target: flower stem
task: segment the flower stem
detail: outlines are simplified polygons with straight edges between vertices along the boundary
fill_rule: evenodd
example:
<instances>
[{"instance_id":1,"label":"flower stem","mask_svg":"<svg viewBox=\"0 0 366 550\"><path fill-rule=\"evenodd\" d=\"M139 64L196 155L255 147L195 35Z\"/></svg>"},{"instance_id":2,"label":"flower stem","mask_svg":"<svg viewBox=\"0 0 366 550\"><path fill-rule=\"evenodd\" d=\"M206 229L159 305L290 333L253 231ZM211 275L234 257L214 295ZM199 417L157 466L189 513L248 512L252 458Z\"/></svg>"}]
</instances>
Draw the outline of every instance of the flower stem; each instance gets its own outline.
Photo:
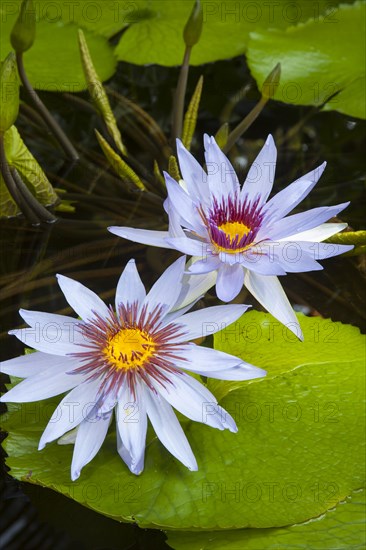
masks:
<instances>
[{"instance_id":1,"label":"flower stem","mask_svg":"<svg viewBox=\"0 0 366 550\"><path fill-rule=\"evenodd\" d=\"M181 68L176 91L174 100L172 133L174 140L177 138L181 138L182 134L183 123L184 109L184 101L186 92L189 68L189 63L192 47L190 46L186 46L183 61Z\"/></svg>"},{"instance_id":2,"label":"flower stem","mask_svg":"<svg viewBox=\"0 0 366 550\"><path fill-rule=\"evenodd\" d=\"M261 112L267 103L269 98L261 97L260 101L257 104L250 112L236 127L229 135L226 144L223 148L223 152L226 154L233 146L236 142L241 136L250 126L254 122Z\"/></svg>"},{"instance_id":3,"label":"flower stem","mask_svg":"<svg viewBox=\"0 0 366 550\"><path fill-rule=\"evenodd\" d=\"M52 223L56 221L56 217L50 212L34 197L21 178L18 172L15 168L10 169L14 182L15 182L22 197L32 210L38 217L41 222L45 222Z\"/></svg>"},{"instance_id":4,"label":"flower stem","mask_svg":"<svg viewBox=\"0 0 366 550\"><path fill-rule=\"evenodd\" d=\"M9 193L16 204L24 215L32 225L39 225L40 222L37 216L30 206L29 206L20 192L18 187L12 176L6 157L3 135L0 134L0 165L1 173Z\"/></svg>"},{"instance_id":5,"label":"flower stem","mask_svg":"<svg viewBox=\"0 0 366 550\"><path fill-rule=\"evenodd\" d=\"M11 196L24 215L32 225L38 225L42 222L52 223L57 219L42 205L38 201L32 194L26 186L15 168L10 168L6 158L4 139L3 135L0 135L0 163L1 173L8 190Z\"/></svg>"},{"instance_id":6,"label":"flower stem","mask_svg":"<svg viewBox=\"0 0 366 550\"><path fill-rule=\"evenodd\" d=\"M31 85L26 74L23 62L23 56L22 52L17 52L16 55L17 64L19 75L23 85L27 91L35 106L38 111L58 141L68 157L74 162L79 161L79 156L76 150L66 135L57 122L50 113Z\"/></svg>"}]
</instances>

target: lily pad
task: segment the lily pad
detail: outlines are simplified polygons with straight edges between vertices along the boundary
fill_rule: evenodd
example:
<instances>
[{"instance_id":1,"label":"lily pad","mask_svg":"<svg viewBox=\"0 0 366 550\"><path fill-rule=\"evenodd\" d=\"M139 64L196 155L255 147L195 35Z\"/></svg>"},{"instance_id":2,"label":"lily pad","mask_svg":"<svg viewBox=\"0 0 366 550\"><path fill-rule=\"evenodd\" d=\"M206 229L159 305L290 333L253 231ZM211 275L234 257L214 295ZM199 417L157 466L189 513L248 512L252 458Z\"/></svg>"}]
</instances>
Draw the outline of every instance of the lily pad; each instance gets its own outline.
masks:
<instances>
[{"instance_id":1,"label":"lily pad","mask_svg":"<svg viewBox=\"0 0 366 550\"><path fill-rule=\"evenodd\" d=\"M50 16L46 16L37 22L36 38L34 44L30 50L24 54L24 64L29 78L34 88L49 91L57 91L76 92L86 89L86 83L81 63L78 42L78 24L66 23L61 19L51 22ZM86 39L98 74L103 82L114 74L116 67L116 60L113 53L113 49L105 38L90 32L86 32ZM14 8L16 4L3 2L0 8L0 28L1 36L0 41L1 61L12 49L10 42L10 34L18 13L17 9L8 10L10 5ZM36 3L38 12L41 7ZM48 3L49 7L55 3Z\"/></svg>"},{"instance_id":2,"label":"lily pad","mask_svg":"<svg viewBox=\"0 0 366 550\"><path fill-rule=\"evenodd\" d=\"M237 434L222 432L196 423L186 422L184 428L198 462L199 471L191 472L173 458L155 437L149 438L144 472L138 477L130 473L120 459L116 450L116 436L112 428L98 456L85 467L79 480L71 483L70 472L72 446L59 446L54 442L38 453L37 447L41 434L59 399L21 405L10 405L5 427L9 434L5 442L11 474L17 479L52 488L101 513L121 521L137 522L140 526L185 530L205 529L210 530L252 527L276 527L302 522L322 514L364 484L364 454L361 447L364 431L364 338L355 327L316 318L299 317L305 336L305 346L289 333L274 333L273 338L261 334L248 343L242 337L249 325L267 326L277 322L268 315L252 311L224 333L235 342L235 351L245 355L247 361L268 369L269 377L241 383L210 382L210 388L215 387L222 404L236 419L239 430ZM208 403L202 414L210 414L212 404ZM335 342L323 341L331 332Z\"/></svg>"},{"instance_id":3,"label":"lily pad","mask_svg":"<svg viewBox=\"0 0 366 550\"><path fill-rule=\"evenodd\" d=\"M9 166L16 168L28 188L41 204L48 206L54 204L58 199L57 195L42 169L38 163L24 143L16 127L12 126L5 134L4 138L6 155ZM19 209L11 197L1 174L0 175L0 217L11 217L20 213Z\"/></svg>"},{"instance_id":4,"label":"lily pad","mask_svg":"<svg viewBox=\"0 0 366 550\"><path fill-rule=\"evenodd\" d=\"M366 13L366 4L359 0L352 5L342 4L324 16L320 16L303 24L290 27L284 31L274 30L261 30L251 33L247 55L249 67L260 88L269 72L277 62L281 62L281 80L273 98L283 102L304 105L321 105L325 103L324 110L335 110L354 117L366 118L365 91L365 69L366 63L364 42Z\"/></svg>"},{"instance_id":5,"label":"lily pad","mask_svg":"<svg viewBox=\"0 0 366 550\"><path fill-rule=\"evenodd\" d=\"M175 532L168 532L168 538L167 543L175 550L236 550L244 548L248 550L257 550L267 548L274 550L292 550L310 548L314 550L326 549L341 550L348 548L355 550L365 548L366 539L365 534L365 490L360 490L351 494L347 499L321 516L302 524L275 529L252 529L218 532L185 533Z\"/></svg>"},{"instance_id":6,"label":"lily pad","mask_svg":"<svg viewBox=\"0 0 366 550\"><path fill-rule=\"evenodd\" d=\"M323 13L332 6L332 3L323 1L314 3L303 0L290 3L286 0L271 1L262 3L243 0L228 2L201 0L203 12L203 31L199 42L192 50L191 64L197 65L238 56L246 51L250 32L258 29L277 28L284 29L290 25L319 17L319 13ZM184 51L183 30L194 4L194 1L180 0L171 1L161 0L136 0L130 4L136 6L129 16L131 24L122 37L116 49L117 59L137 64L155 63L168 66L178 65L182 63ZM276 65L277 61L270 68L267 73Z\"/></svg>"}]
</instances>

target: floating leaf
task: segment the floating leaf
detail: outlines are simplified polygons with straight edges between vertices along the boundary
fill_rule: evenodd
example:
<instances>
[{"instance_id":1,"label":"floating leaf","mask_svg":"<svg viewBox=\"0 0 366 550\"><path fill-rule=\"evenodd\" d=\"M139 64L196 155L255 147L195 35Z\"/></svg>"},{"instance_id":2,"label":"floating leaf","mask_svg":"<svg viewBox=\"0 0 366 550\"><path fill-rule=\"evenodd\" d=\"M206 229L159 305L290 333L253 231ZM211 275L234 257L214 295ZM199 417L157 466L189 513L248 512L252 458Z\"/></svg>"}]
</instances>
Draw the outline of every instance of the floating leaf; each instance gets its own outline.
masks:
<instances>
[{"instance_id":1,"label":"floating leaf","mask_svg":"<svg viewBox=\"0 0 366 550\"><path fill-rule=\"evenodd\" d=\"M282 526L305 521L324 513L363 485L364 471L362 443L364 432L364 338L355 327L317 318L299 317L305 336L305 344L298 342L294 335L269 315L253 312L247 314L238 322L216 338L216 343L244 356L247 361L268 369L269 377L240 383L210 381L211 390L215 387L223 405L236 419L239 430L236 434L220 431L192 422L185 422L185 430L200 468L197 472L190 472L170 455L156 437L150 437L146 452L145 471L137 477L130 473L117 454L115 431L111 430L101 450L93 461L85 467L79 480L70 482L71 446L49 445L41 452L37 451L38 441L59 399L21 405L10 405L5 427L9 434L5 442L11 474L18 479L52 488L97 511L118 520L135 522L144 527L161 527L169 529L204 529L208 530ZM202 414L209 414L212 404L208 403Z\"/></svg>"},{"instance_id":2,"label":"floating leaf","mask_svg":"<svg viewBox=\"0 0 366 550\"><path fill-rule=\"evenodd\" d=\"M60 91L75 92L86 89L86 83L83 71L78 48L78 27L74 23L67 24L60 20L52 24L46 18L37 22L36 33L36 38L31 49L24 54L24 64L29 78L34 88L50 91ZM96 69L102 81L111 77L115 73L116 63L112 48L105 38L90 32L86 32L86 37ZM0 28L1 36L0 41L1 61L12 49L10 42L10 34L19 12L15 10L9 11L10 3L5 2L0 5ZM41 13L43 4L36 3Z\"/></svg>"},{"instance_id":3,"label":"floating leaf","mask_svg":"<svg viewBox=\"0 0 366 550\"><path fill-rule=\"evenodd\" d=\"M42 169L38 163L24 143L16 127L12 126L4 135L6 157L10 167L14 167L19 173L27 186L40 203L46 206L54 204L58 199L57 195ZM1 174L0 175L0 216L9 217L14 216L20 213L19 209L11 197L8 191Z\"/></svg>"},{"instance_id":4,"label":"floating leaf","mask_svg":"<svg viewBox=\"0 0 366 550\"><path fill-rule=\"evenodd\" d=\"M252 33L249 40L247 56L250 69L260 88L267 74L276 63L280 62L282 71L280 83L273 98L283 102L304 105L321 105L326 102L324 110L335 110L355 117L366 118L365 93L365 68L366 64L364 42L366 14L366 6L364 2L358 1L351 5L343 4L330 10L327 15L310 20L305 24L288 28L285 32L277 30L260 30Z\"/></svg>"},{"instance_id":5,"label":"floating leaf","mask_svg":"<svg viewBox=\"0 0 366 550\"><path fill-rule=\"evenodd\" d=\"M330 3L325 1L315 2L304 0L290 3L286 0L280 0L260 3L241 0L234 2L213 2L209 0L201 0L203 15L203 30L198 44L193 47L190 64L196 65L233 57L245 53L251 31L270 28L285 28L296 23L303 22L310 18L318 20L320 14L329 9ZM156 63L169 66L181 64L184 52L183 30L191 12L194 2L185 0L168 1L164 0L134 0L130 18L132 24L125 32L116 48L117 59L137 64ZM277 59L270 67L266 74L281 60ZM270 53L270 49L265 55Z\"/></svg>"},{"instance_id":6,"label":"floating leaf","mask_svg":"<svg viewBox=\"0 0 366 550\"><path fill-rule=\"evenodd\" d=\"M250 550L269 549L273 550L322 549L342 550L349 548L362 550L365 546L365 490L360 490L351 494L346 500L324 514L305 523L276 529L252 529L218 532L202 532L188 533L171 531L167 533L168 537L167 543L175 550L237 550L241 549Z\"/></svg>"}]
</instances>

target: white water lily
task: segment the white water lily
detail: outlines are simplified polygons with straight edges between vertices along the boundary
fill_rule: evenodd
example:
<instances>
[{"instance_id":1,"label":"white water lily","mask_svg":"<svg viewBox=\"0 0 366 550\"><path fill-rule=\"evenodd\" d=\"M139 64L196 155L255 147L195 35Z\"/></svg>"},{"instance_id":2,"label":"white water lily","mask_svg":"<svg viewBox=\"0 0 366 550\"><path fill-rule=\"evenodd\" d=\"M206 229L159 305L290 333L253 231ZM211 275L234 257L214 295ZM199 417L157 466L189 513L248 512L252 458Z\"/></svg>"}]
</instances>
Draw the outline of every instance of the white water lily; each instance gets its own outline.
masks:
<instances>
[{"instance_id":1,"label":"white water lily","mask_svg":"<svg viewBox=\"0 0 366 550\"><path fill-rule=\"evenodd\" d=\"M216 292L219 299L228 302L236 297L244 284L259 302L273 315L302 339L302 334L298 321L277 277L290 272L303 272L323 269L317 261L349 251L353 246L328 244L323 241L346 227L347 223L323 223L335 216L350 203L345 203L330 207L321 207L287 216L311 191L324 171L326 163L300 178L268 200L273 185L276 160L276 149L272 136L268 138L252 166L242 187L230 162L217 145L214 138L205 135L205 156L207 172L203 170L197 161L177 139L178 158L183 179L179 184L165 172L165 177L168 194L166 209L169 216L169 231L157 231L119 227L109 227L111 232L121 237L144 244L175 249L196 258L188 270L193 276L207 274L206 290L216 283Z\"/></svg>"},{"instance_id":2,"label":"white water lily","mask_svg":"<svg viewBox=\"0 0 366 550\"><path fill-rule=\"evenodd\" d=\"M25 379L10 390L0 400L4 402L25 402L38 401L67 392L52 416L39 442L40 451L48 443L61 438L61 443L75 442L71 470L71 479L78 479L81 470L98 452L106 436L114 411L116 417L118 453L133 474L140 474L144 467L145 443L148 418L162 444L179 460L191 470L197 470L197 463L187 439L173 411L173 407L192 420L223 430L237 431L236 424L230 415L220 407L210 390L185 371L225 380L246 380L266 375L265 371L248 364L231 355L194 344L190 340L213 333L234 322L244 313L248 306L242 305L215 306L189 313L197 288L186 290L184 280L185 257L181 257L167 269L147 294L137 271L134 260L128 263L119 280L116 291L115 308L109 307L92 291L72 279L59 275L58 282L67 300L81 319L41 312L20 310L20 314L30 327L11 331L19 340L38 351L1 363L2 372ZM181 309L182 299L191 303Z\"/></svg>"}]
</instances>

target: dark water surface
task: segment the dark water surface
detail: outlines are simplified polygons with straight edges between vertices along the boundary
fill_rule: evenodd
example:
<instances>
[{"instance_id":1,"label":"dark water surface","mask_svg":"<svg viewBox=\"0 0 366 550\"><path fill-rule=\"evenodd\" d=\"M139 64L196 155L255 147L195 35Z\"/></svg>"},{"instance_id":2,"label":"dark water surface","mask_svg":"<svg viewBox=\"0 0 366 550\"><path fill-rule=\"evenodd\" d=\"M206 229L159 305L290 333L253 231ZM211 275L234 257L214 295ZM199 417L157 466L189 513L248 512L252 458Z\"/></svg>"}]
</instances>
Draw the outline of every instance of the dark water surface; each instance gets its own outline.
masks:
<instances>
[{"instance_id":1,"label":"dark water surface","mask_svg":"<svg viewBox=\"0 0 366 550\"><path fill-rule=\"evenodd\" d=\"M70 170L60 151L29 109L22 109L18 126L25 141L45 169L54 186L66 190L62 197L74 202L75 214L62 214L55 224L32 229L22 218L0 221L1 241L0 289L1 295L1 360L23 353L23 344L6 334L8 330L22 325L17 309L22 308L72 314L56 283L55 273L63 273L87 285L108 302L112 302L117 280L127 261L134 257L147 288L178 254L172 251L150 248L119 239L105 231L109 224L161 229L166 227L166 219L162 206L164 192L143 194L127 188L109 170L94 138L94 128L103 128L97 116L74 99L66 96L45 94L44 98L80 151L81 163ZM311 108L270 103L233 152L233 161L242 167L238 169L242 181L247 170L244 165L253 161L268 133L274 134L279 156L275 184L276 191L327 159L328 166L318 185L302 205L303 209L351 200L351 206L340 215L355 230L364 228L365 196L364 164L366 123L334 112L323 113ZM143 530L105 518L54 492L27 484L14 482L8 478L3 482L6 532L9 536L8 548L114 548L123 550L165 548L165 535L159 531ZM364 295L366 263L364 257L330 259L324 262L325 271L285 276L281 280L292 303L307 314L318 315L358 326L365 331ZM259 96L241 58L192 69L189 82L190 95L200 74L205 76L202 105L193 151L202 160L202 133L215 133L230 111L230 97L241 98L229 119L232 128L254 105ZM143 68L120 64L119 72L107 86L133 100L153 116L168 134L170 125L170 108L177 70L154 67ZM139 123L126 113L126 107L115 95L112 100L128 149L145 171L147 178L152 176L152 158L162 154L153 137L140 129ZM244 289L237 300L259 307ZM204 300L209 304L217 303L212 291ZM245 84L250 84L245 96L240 91ZM87 94L80 94L79 99L87 99Z\"/></svg>"}]
</instances>

